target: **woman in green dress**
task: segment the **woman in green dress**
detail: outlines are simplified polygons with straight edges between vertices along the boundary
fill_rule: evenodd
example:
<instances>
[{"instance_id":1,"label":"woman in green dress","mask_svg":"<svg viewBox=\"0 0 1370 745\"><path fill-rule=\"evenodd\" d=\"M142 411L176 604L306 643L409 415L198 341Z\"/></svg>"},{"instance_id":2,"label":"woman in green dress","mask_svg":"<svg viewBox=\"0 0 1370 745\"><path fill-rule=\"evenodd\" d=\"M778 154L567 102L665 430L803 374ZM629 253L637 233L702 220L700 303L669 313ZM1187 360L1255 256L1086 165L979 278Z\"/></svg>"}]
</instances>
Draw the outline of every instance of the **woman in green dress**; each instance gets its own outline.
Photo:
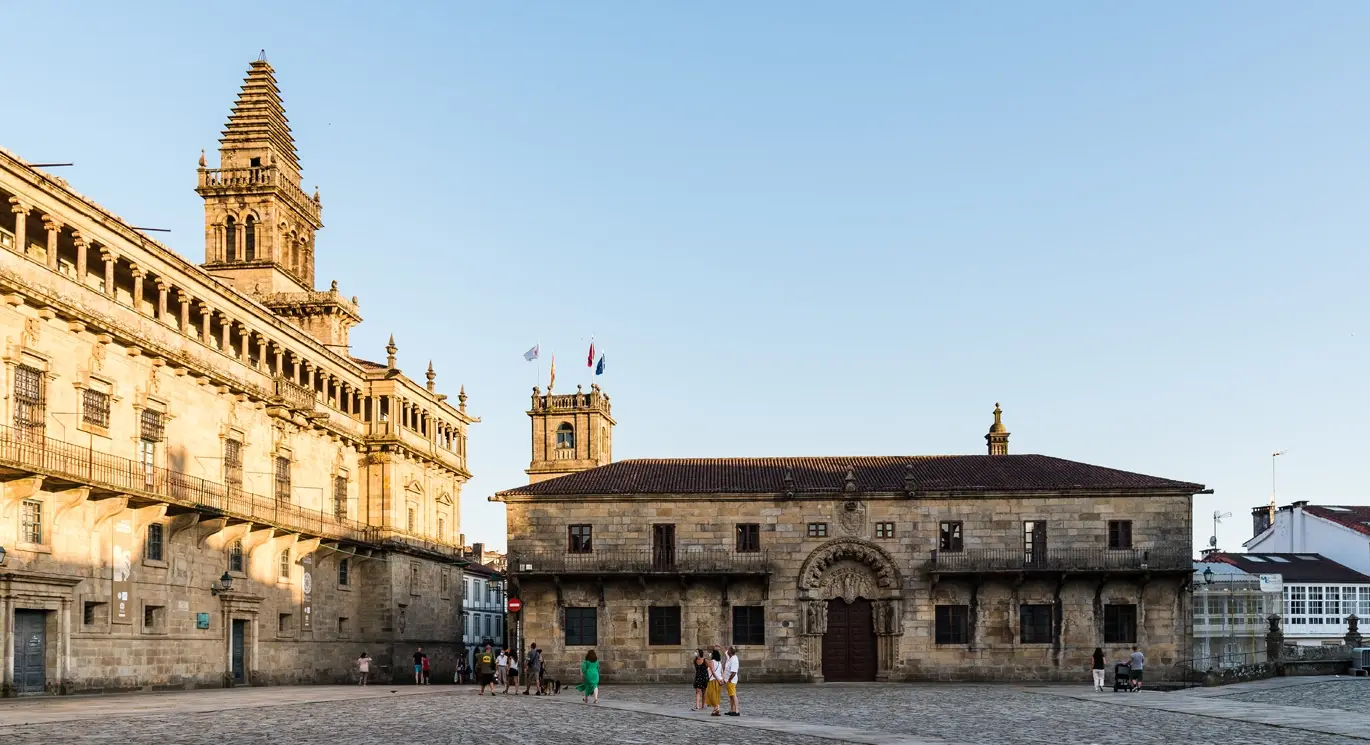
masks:
<instances>
[{"instance_id":1,"label":"woman in green dress","mask_svg":"<svg viewBox=\"0 0 1370 745\"><path fill-rule=\"evenodd\" d=\"M577 688L583 695L583 702L589 703L589 698L593 695L594 703L598 704L598 691L600 674L599 665L594 649L588 651L582 663L581 669L583 681Z\"/></svg>"}]
</instances>

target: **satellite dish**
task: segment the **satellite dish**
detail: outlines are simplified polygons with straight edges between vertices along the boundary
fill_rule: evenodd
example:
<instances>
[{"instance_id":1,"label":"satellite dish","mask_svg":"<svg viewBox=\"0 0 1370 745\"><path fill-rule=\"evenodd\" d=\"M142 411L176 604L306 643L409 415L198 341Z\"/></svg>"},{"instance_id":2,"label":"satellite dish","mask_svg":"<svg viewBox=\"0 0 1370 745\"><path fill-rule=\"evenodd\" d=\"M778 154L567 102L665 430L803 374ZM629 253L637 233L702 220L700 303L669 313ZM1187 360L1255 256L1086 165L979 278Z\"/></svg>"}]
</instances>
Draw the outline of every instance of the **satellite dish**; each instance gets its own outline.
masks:
<instances>
[{"instance_id":1,"label":"satellite dish","mask_svg":"<svg viewBox=\"0 0 1370 745\"><path fill-rule=\"evenodd\" d=\"M1216 535L1210 537L1209 546L1216 549L1217 543Z\"/></svg>"}]
</instances>

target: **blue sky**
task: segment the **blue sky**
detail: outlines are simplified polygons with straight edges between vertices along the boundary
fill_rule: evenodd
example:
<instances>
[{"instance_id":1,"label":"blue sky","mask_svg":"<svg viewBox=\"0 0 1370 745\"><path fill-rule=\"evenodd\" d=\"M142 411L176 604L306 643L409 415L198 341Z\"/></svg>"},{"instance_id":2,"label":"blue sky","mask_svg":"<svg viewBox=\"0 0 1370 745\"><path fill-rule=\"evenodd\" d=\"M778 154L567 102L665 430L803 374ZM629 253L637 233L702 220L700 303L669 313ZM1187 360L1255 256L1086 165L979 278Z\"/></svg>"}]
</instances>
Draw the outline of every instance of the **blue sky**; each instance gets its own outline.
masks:
<instances>
[{"instance_id":1,"label":"blue sky","mask_svg":"<svg viewBox=\"0 0 1370 745\"><path fill-rule=\"evenodd\" d=\"M418 378L431 356L443 391L465 383L475 415L462 523L468 539L503 545L503 508L485 497L526 481L529 394L536 373L520 354L535 342L558 356L560 391L589 380L582 363L591 333L609 356L603 384L614 400L616 457L981 453L994 402L1003 402L1013 452L1035 452L1208 484L1217 494L1196 498L1195 542L1206 542L1214 508L1233 512L1219 539L1229 549L1249 535L1249 507L1269 500L1271 451L1280 450L1279 500L1370 503L1363 476L1370 331L1363 281L1370 266L1370 115L1365 81L1370 4L1280 3L817 3L234 3L219 15L198 3L31 3L6 6L0 143L30 161L75 161L62 172L75 186L135 224L171 228L165 242L193 259L202 257L202 207L192 188L199 149L213 150L248 63L263 47L276 70L303 162L306 189L321 186L326 227L318 239L317 278L359 296L365 323L353 333L355 355L377 359L394 331L402 369Z\"/></svg>"}]
</instances>

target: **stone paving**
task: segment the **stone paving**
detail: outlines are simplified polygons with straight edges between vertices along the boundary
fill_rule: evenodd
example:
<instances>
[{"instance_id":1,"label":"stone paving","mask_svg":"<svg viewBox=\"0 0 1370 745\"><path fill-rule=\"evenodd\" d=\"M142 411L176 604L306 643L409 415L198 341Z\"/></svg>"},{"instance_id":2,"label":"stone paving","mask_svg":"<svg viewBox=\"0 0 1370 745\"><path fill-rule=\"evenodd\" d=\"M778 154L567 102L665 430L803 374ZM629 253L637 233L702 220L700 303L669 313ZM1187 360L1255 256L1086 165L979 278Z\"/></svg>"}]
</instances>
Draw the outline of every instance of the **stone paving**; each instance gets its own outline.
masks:
<instances>
[{"instance_id":1,"label":"stone paving","mask_svg":"<svg viewBox=\"0 0 1370 745\"><path fill-rule=\"evenodd\" d=\"M472 687L436 686L425 688L405 686L261 688L153 694L8 700L0 702L0 743L7 745L126 745L186 743L192 745L325 743L332 745L408 743L507 745L626 743L632 745L829 745L839 741L867 745L966 745L1127 743L1131 745L1343 745L1370 740L1370 728L1338 734L1316 731L1318 719L1332 719L1314 709L1361 705L1370 694L1370 681L1321 680L1274 690L1232 688L1229 697L1178 693L1092 694L1087 686L1022 687L981 684L898 684L742 685L742 718L714 718L691 711L691 690L682 686L605 686L599 707L583 705L574 691L550 698L514 696L478 697ZM1267 725L1240 720L1241 711L1264 712ZM1352 721L1370 721L1362 714L1348 714Z\"/></svg>"}]
</instances>

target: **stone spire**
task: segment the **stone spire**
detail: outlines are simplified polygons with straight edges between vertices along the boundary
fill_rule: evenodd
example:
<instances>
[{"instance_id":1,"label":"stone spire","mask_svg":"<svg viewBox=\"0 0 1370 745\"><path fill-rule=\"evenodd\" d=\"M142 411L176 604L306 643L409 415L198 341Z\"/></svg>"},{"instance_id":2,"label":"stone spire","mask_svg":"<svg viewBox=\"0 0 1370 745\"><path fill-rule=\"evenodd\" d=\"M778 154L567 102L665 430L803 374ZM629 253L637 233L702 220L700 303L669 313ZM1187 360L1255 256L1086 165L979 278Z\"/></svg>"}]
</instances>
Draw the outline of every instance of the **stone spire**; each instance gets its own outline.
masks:
<instances>
[{"instance_id":1,"label":"stone spire","mask_svg":"<svg viewBox=\"0 0 1370 745\"><path fill-rule=\"evenodd\" d=\"M384 350L387 352L387 367L392 370L396 368L396 355L398 350L392 333L389 338L388 343Z\"/></svg>"},{"instance_id":2,"label":"stone spire","mask_svg":"<svg viewBox=\"0 0 1370 745\"><path fill-rule=\"evenodd\" d=\"M275 166L298 188L300 180L300 166L297 151L285 112L273 69L263 56L251 63L248 72L220 140L222 156L226 156L221 168L248 168L247 156L263 158L261 166ZM240 151L244 157L243 163L231 162Z\"/></svg>"},{"instance_id":3,"label":"stone spire","mask_svg":"<svg viewBox=\"0 0 1370 745\"><path fill-rule=\"evenodd\" d=\"M458 396L459 406L459 411L466 412L467 396L465 392L463 384L460 388Z\"/></svg>"},{"instance_id":4,"label":"stone spire","mask_svg":"<svg viewBox=\"0 0 1370 745\"><path fill-rule=\"evenodd\" d=\"M1007 455L1009 438L1010 434L1002 422L1002 411L997 401L993 412L994 422L985 438L988 443L988 455Z\"/></svg>"},{"instance_id":5,"label":"stone spire","mask_svg":"<svg viewBox=\"0 0 1370 745\"><path fill-rule=\"evenodd\" d=\"M432 361L430 359L426 373L427 385L427 390L431 392L435 390L435 382L436 374L434 370Z\"/></svg>"}]
</instances>

